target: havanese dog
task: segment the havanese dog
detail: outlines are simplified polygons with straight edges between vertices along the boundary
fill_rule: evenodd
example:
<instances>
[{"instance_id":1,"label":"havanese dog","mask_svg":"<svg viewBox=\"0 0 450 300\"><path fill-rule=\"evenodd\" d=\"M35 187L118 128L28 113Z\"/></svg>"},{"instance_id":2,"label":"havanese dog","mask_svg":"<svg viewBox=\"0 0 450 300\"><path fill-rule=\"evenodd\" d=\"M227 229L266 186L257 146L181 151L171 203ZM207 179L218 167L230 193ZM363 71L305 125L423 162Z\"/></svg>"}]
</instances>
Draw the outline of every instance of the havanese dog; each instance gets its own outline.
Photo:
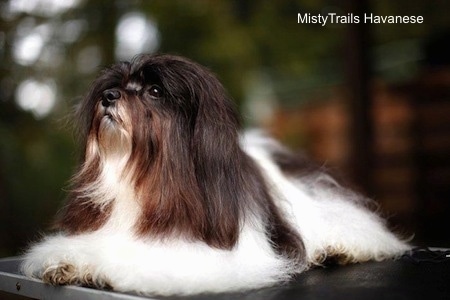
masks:
<instances>
[{"instance_id":1,"label":"havanese dog","mask_svg":"<svg viewBox=\"0 0 450 300\"><path fill-rule=\"evenodd\" d=\"M264 287L287 281L296 275L331 258L340 263L350 263L397 258L411 247L387 229L386 223L370 206L369 200L343 187L319 168L311 168L305 159L289 151L272 138L257 132L241 132L238 114L218 79L204 67L185 58L167 55L141 55L131 61L116 64L101 73L80 105L76 120L80 125L83 150L81 163L72 180L67 201L56 218L57 232L43 237L26 252L21 269L25 275L56 285L79 285L147 295L184 295L197 293L234 291Z\"/></svg>"}]
</instances>

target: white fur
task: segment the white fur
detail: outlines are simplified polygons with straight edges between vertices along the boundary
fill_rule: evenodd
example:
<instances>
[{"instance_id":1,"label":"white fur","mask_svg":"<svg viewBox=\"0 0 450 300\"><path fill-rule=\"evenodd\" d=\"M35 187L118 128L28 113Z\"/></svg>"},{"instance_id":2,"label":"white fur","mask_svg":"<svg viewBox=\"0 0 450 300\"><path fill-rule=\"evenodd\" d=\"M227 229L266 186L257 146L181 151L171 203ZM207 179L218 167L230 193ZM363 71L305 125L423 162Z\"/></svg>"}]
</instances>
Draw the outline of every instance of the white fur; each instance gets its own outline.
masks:
<instances>
[{"instance_id":1,"label":"white fur","mask_svg":"<svg viewBox=\"0 0 450 300\"><path fill-rule=\"evenodd\" d=\"M94 199L95 204L105 208L115 199L119 199L115 205L121 205L122 201L133 205L135 201L134 192L131 187L130 180L125 171L125 167L131 154L131 137L129 133L131 130L131 123L127 116L123 105L117 105L113 108L105 108L99 102L96 109L96 113L103 116L100 123L100 133L101 143L96 139L88 140L84 167L79 176L83 176L87 168L89 168L93 158L100 157L100 167L101 173L97 180L89 185L84 186L82 190L77 190L80 194L80 198L90 199ZM103 115L107 112L113 115L115 120L121 120L120 126L106 116ZM124 211L125 216L128 211Z\"/></svg>"},{"instance_id":2,"label":"white fur","mask_svg":"<svg viewBox=\"0 0 450 300\"><path fill-rule=\"evenodd\" d=\"M232 251L213 249L203 243L179 240L161 241L136 239L127 230L123 231L114 226L108 226L94 233L68 237L61 235L48 237L34 247L27 255L22 268L27 276L40 277L45 268L66 263L74 264L80 271L91 273L93 277L104 278L118 291L129 291L147 294L190 294L210 291L217 292L260 287L273 284L279 281L287 280L292 272L288 261L276 255L265 237L263 230L246 226L242 229L241 236L238 244Z\"/></svg>"},{"instance_id":3,"label":"white fur","mask_svg":"<svg viewBox=\"0 0 450 300\"><path fill-rule=\"evenodd\" d=\"M263 224L256 219L248 217L243 222L237 246L230 251L211 248L205 244L181 239L155 240L134 237L131 228L139 213L139 206L132 193L125 188L117 194L111 218L102 228L92 233L69 236L59 234L48 236L31 248L26 254L22 269L27 276L40 278L45 270L65 264L72 264L80 275L88 273L97 281L105 280L117 291L167 295L230 291L261 287L288 280L292 274L301 272L314 264L319 264L327 253L345 254L351 261L379 260L398 256L408 249L407 245L387 230L380 218L357 203L360 197L336 185L332 179L324 175L315 175L301 181L284 176L270 158L269 150L281 146L260 134L248 133L242 137L241 143L244 150L259 164L277 204L291 223L299 232L305 244L308 265L294 265L287 259L276 254L266 236ZM118 178L104 177L106 182L117 183ZM104 168L111 167L108 161Z\"/></svg>"},{"instance_id":4,"label":"white fur","mask_svg":"<svg viewBox=\"0 0 450 300\"><path fill-rule=\"evenodd\" d=\"M381 260L387 258L395 257L409 249L408 245L400 240L385 227L384 222L379 216L369 210L364 206L368 200L347 189L341 187L328 175L322 173L314 174L301 180L286 177L271 159L268 149L277 148L284 150L281 145L272 139L268 138L257 132L253 131L244 135L242 144L247 153L260 165L269 183L273 194L278 195L278 204L300 233L305 245L309 264L317 264L329 251L344 254L352 261Z\"/></svg>"}]
</instances>

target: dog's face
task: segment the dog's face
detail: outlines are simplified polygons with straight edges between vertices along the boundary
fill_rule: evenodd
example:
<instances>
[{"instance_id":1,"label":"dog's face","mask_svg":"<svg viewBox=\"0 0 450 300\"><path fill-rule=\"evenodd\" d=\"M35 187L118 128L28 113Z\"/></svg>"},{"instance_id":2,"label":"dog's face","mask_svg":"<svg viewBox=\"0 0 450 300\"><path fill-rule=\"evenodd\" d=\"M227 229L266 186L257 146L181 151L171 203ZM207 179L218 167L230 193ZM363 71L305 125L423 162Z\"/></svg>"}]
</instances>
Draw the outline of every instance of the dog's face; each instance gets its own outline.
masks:
<instances>
[{"instance_id":1,"label":"dog's face","mask_svg":"<svg viewBox=\"0 0 450 300\"><path fill-rule=\"evenodd\" d=\"M120 63L107 70L96 80L90 93L83 103L80 112L81 119L86 127L84 131L87 146L86 159L91 160L99 150L102 155L111 155L118 151L123 156L127 152L132 160L139 160L138 156L147 161L154 160L157 155L170 155L170 150L185 151L192 150L195 139L220 141L220 136L226 136L228 144L235 139L238 122L232 106L218 80L202 67L185 59L169 56L142 56L131 62Z\"/></svg>"}]
</instances>

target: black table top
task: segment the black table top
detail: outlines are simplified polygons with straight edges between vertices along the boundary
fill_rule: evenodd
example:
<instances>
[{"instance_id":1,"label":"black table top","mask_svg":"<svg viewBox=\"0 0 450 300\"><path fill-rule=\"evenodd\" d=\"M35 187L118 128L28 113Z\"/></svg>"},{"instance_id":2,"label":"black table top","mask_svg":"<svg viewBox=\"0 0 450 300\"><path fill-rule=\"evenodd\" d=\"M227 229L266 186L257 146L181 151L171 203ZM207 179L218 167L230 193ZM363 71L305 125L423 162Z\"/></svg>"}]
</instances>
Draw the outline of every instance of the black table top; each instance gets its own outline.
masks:
<instances>
[{"instance_id":1,"label":"black table top","mask_svg":"<svg viewBox=\"0 0 450 300\"><path fill-rule=\"evenodd\" d=\"M322 268L316 268L299 275L296 280L288 284L239 294L230 294L216 295L215 299L257 299L264 300L275 299L280 300L303 299L406 299L450 299L450 262L449 251L427 253L423 252L394 261L374 262L342 266L335 265ZM210 299L208 295L186 298L191 300Z\"/></svg>"}]
</instances>

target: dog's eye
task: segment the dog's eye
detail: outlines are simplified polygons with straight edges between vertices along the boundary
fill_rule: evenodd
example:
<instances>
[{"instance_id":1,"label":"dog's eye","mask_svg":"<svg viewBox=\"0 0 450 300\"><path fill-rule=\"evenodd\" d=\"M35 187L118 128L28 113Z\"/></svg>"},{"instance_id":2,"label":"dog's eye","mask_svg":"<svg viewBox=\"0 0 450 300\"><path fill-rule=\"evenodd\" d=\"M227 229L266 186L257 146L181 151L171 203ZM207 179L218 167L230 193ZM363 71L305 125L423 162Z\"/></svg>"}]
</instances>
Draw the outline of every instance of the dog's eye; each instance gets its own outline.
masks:
<instances>
[{"instance_id":1,"label":"dog's eye","mask_svg":"<svg viewBox=\"0 0 450 300\"><path fill-rule=\"evenodd\" d=\"M155 98L158 98L162 96L162 90L159 86L155 85L153 85L153 87L152 85L148 91L149 95Z\"/></svg>"}]
</instances>

